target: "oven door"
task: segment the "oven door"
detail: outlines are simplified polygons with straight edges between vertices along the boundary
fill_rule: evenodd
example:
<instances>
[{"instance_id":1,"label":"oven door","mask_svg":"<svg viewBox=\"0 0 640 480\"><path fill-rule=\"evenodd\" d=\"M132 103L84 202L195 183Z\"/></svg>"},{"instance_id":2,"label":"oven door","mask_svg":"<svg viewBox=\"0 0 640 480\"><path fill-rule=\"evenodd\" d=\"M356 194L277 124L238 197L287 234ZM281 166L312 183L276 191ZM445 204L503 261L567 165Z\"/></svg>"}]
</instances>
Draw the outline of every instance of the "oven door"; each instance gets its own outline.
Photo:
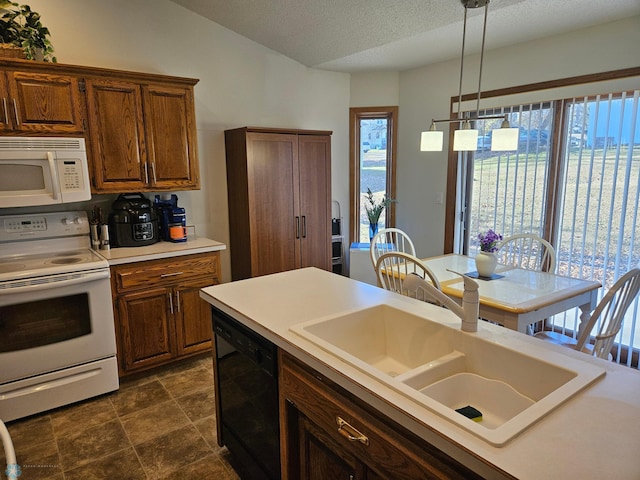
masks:
<instances>
[{"instance_id":1,"label":"oven door","mask_svg":"<svg viewBox=\"0 0 640 480\"><path fill-rule=\"evenodd\" d=\"M105 358L115 356L116 350L113 312L108 268L94 271L55 275L37 279L8 282L0 284L0 384Z\"/></svg>"}]
</instances>

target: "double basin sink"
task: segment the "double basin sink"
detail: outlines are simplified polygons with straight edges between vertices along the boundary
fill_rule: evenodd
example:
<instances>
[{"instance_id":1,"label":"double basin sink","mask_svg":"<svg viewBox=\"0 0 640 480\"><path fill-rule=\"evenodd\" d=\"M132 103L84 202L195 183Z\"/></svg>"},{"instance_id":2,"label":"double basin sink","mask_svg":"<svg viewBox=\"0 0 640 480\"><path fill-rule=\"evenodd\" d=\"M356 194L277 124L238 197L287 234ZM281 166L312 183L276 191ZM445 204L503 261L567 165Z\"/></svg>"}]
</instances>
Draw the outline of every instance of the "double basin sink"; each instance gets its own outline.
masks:
<instances>
[{"instance_id":1,"label":"double basin sink","mask_svg":"<svg viewBox=\"0 0 640 480\"><path fill-rule=\"evenodd\" d=\"M333 317L320 319L294 326L291 330L322 349L393 389L414 402L438 414L495 446L501 446L606 373L604 369L590 363L557 352L532 342L518 342L518 350L509 345L514 336L484 335L463 332L449 325L385 304ZM481 413L481 418L470 419L455 410L470 406ZM437 307L429 307L428 312L434 312Z\"/></svg>"}]
</instances>

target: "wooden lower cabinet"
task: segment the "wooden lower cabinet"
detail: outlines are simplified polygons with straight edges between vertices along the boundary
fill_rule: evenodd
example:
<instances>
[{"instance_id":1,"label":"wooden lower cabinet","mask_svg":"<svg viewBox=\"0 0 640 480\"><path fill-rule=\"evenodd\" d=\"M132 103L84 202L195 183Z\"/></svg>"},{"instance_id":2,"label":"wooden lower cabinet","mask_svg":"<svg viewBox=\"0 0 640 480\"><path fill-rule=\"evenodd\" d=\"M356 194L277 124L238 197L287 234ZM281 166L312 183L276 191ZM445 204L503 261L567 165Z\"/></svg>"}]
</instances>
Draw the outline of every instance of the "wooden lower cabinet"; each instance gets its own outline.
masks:
<instances>
[{"instance_id":1,"label":"wooden lower cabinet","mask_svg":"<svg viewBox=\"0 0 640 480\"><path fill-rule=\"evenodd\" d=\"M210 349L212 336L211 313L210 305L199 297L199 292L202 288L219 283L217 279L205 278L183 283L175 288L176 305L175 322L177 355L182 356Z\"/></svg>"},{"instance_id":2,"label":"wooden lower cabinet","mask_svg":"<svg viewBox=\"0 0 640 480\"><path fill-rule=\"evenodd\" d=\"M175 353L171 339L173 335L173 331L170 313L167 308L167 298L171 293L171 289L163 288L154 289L124 294L117 298L117 305L116 316L119 329L118 342L118 355L120 370L124 373L134 370L167 362L174 358Z\"/></svg>"},{"instance_id":3,"label":"wooden lower cabinet","mask_svg":"<svg viewBox=\"0 0 640 480\"><path fill-rule=\"evenodd\" d=\"M211 318L209 305L199 297L199 289L219 283L219 253L213 252L115 266L111 268L119 372L121 376L161 365L211 349Z\"/></svg>"},{"instance_id":4,"label":"wooden lower cabinet","mask_svg":"<svg viewBox=\"0 0 640 480\"><path fill-rule=\"evenodd\" d=\"M279 365L280 414L282 479L321 479L336 478L356 480L399 479L477 479L482 478L442 452L384 416L343 389L281 350Z\"/></svg>"}]
</instances>

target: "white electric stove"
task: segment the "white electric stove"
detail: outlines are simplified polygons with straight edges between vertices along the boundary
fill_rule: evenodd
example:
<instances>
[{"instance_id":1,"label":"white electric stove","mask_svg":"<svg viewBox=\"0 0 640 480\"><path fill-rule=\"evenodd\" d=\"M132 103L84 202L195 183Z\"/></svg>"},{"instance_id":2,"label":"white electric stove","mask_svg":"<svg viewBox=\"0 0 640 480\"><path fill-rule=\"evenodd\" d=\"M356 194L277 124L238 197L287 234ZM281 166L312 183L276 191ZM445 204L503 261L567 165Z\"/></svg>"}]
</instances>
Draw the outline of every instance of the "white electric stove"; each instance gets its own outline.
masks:
<instances>
[{"instance_id":1,"label":"white electric stove","mask_svg":"<svg viewBox=\"0 0 640 480\"><path fill-rule=\"evenodd\" d=\"M118 383L114 323L108 262L90 249L88 218L84 211L0 216L0 418L6 421L40 412L117 389Z\"/></svg>"}]
</instances>

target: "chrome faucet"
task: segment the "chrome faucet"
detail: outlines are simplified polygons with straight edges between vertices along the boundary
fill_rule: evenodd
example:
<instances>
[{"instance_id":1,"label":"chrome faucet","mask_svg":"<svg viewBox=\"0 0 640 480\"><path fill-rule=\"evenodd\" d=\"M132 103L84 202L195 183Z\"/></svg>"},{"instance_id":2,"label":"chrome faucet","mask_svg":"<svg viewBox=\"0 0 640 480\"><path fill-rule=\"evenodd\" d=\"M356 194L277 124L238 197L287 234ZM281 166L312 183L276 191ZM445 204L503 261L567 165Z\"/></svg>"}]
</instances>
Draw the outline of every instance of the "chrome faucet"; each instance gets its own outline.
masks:
<instances>
[{"instance_id":1,"label":"chrome faucet","mask_svg":"<svg viewBox=\"0 0 640 480\"><path fill-rule=\"evenodd\" d=\"M418 275L413 273L406 276L402 286L403 290L414 291L421 289L457 315L462 321L461 330L467 332L476 332L477 328L479 313L479 296L478 289L479 285L472 279L466 275L448 270L463 277L464 285L464 291L462 299L462 307L457 303Z\"/></svg>"}]
</instances>

